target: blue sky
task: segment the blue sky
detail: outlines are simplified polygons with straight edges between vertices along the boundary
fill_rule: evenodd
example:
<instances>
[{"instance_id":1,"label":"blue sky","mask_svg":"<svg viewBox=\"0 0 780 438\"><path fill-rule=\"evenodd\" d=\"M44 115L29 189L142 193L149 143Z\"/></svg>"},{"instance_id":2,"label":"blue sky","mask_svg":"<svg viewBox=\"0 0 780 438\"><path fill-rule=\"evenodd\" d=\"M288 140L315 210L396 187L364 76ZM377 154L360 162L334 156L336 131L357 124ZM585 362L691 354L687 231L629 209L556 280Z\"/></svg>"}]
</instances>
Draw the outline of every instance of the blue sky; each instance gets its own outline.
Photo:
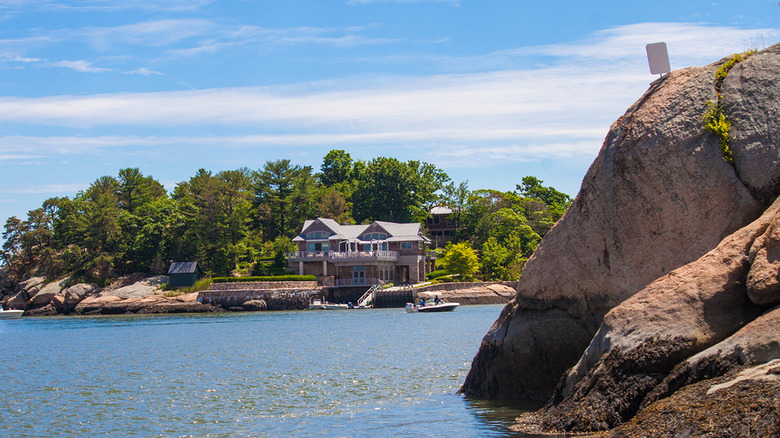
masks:
<instances>
[{"instance_id":1,"label":"blue sky","mask_svg":"<svg viewBox=\"0 0 780 438\"><path fill-rule=\"evenodd\" d=\"M425 0L286 0L282 1L140 0L0 0L0 221L14 215L21 218L49 197L74 195L102 175L116 175L120 168L135 167L161 181L169 190L201 168L216 171L241 167L260 168L266 161L284 158L318 169L323 155L332 149L345 149L357 160L383 156L428 161L445 170L456 182L468 180L470 188L514 189L524 175L533 175L573 197L611 125L656 79L648 70L644 45L665 40L673 69L706 64L741 50L767 47L780 41L780 7L776 0L687 1Z\"/></svg>"}]
</instances>

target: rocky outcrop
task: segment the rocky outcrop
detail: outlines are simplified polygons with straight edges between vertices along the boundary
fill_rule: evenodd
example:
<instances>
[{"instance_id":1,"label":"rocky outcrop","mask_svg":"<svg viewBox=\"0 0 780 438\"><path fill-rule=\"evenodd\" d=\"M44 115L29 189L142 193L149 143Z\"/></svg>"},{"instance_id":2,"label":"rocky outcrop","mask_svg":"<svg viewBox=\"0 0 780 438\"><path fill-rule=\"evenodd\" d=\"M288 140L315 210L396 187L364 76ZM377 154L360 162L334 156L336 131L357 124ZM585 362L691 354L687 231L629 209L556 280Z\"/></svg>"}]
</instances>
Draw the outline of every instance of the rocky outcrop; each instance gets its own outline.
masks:
<instances>
[{"instance_id":1,"label":"rocky outcrop","mask_svg":"<svg viewBox=\"0 0 780 438\"><path fill-rule=\"evenodd\" d=\"M516 292L514 288L506 284L498 283L445 283L417 288L418 296L428 299L431 295L425 293L430 292L439 294L445 300L451 302L457 302L462 305L499 304L506 304L513 298Z\"/></svg>"},{"instance_id":2,"label":"rocky outcrop","mask_svg":"<svg viewBox=\"0 0 780 438\"><path fill-rule=\"evenodd\" d=\"M198 313L223 311L223 309L208 304L200 303L197 299L197 293L192 293L175 297L151 296L128 298L124 298L114 295L100 296L88 298L78 304L75 309L75 313L81 315L89 315L144 314L177 313Z\"/></svg>"},{"instance_id":3,"label":"rocky outcrop","mask_svg":"<svg viewBox=\"0 0 780 438\"><path fill-rule=\"evenodd\" d=\"M757 218L780 190L780 148L776 137L780 123L779 70L780 46L774 46L739 63L720 85L724 109L732 121L731 135L735 166L724 161L716 136L705 130L702 118L707 102L716 100L715 72L721 63L676 71L656 83L612 126L600 152L583 181L582 188L564 217L551 229L527 263L514 300L510 302L485 337L461 391L468 395L483 398L547 400L562 374L578 361L608 311L658 278L704 255L730 234ZM756 263L755 288L758 294L773 295L772 286L757 274L772 269L776 260L767 249L764 267Z\"/></svg>"},{"instance_id":4,"label":"rocky outcrop","mask_svg":"<svg viewBox=\"0 0 780 438\"><path fill-rule=\"evenodd\" d=\"M564 376L553 398L543 410L523 417L521 423L531 430L566 432L589 432L613 428L633 418L643 407L654 401L671 395L685 386L707 378L718 377L741 366L761 364L780 357L780 332L772 325L780 322L780 309L761 316L767 308L753 303L748 296L745 280L751 270L751 251L780 221L780 199L759 219L725 239L713 250L698 260L682 267L659 279L609 312L596 335L577 364Z\"/></svg>"}]
</instances>

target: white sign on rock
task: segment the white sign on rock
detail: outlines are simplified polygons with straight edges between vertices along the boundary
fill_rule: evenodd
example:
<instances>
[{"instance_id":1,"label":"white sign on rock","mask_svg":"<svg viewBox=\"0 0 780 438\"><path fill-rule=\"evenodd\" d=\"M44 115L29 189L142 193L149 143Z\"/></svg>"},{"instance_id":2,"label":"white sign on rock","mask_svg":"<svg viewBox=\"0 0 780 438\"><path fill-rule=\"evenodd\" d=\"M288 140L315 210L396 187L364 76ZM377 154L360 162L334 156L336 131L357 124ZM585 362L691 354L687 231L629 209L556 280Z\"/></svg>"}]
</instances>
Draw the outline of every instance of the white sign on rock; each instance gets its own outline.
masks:
<instances>
[{"instance_id":1,"label":"white sign on rock","mask_svg":"<svg viewBox=\"0 0 780 438\"><path fill-rule=\"evenodd\" d=\"M671 71L666 42L660 42L658 43L646 44L646 50L651 73L652 74L658 74L662 75Z\"/></svg>"}]
</instances>

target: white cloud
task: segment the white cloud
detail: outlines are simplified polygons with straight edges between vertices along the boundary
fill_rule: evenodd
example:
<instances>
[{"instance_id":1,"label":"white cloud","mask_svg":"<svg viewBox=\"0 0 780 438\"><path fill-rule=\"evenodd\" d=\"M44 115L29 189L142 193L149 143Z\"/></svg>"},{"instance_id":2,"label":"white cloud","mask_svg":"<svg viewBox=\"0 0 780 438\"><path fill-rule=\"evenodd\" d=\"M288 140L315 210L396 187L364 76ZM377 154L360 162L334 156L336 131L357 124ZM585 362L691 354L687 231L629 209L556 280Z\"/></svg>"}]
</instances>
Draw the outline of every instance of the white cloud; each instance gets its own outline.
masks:
<instances>
[{"instance_id":1,"label":"white cloud","mask_svg":"<svg viewBox=\"0 0 780 438\"><path fill-rule=\"evenodd\" d=\"M15 194L53 194L72 193L87 189L90 184L50 184L48 185L33 186L20 189L13 189L5 190L6 193Z\"/></svg>"},{"instance_id":2,"label":"white cloud","mask_svg":"<svg viewBox=\"0 0 780 438\"><path fill-rule=\"evenodd\" d=\"M64 60L62 61L54 62L50 63L51 66L71 69L79 72L90 73L99 73L108 72L112 69L100 68L92 66L89 62L82 60L72 61Z\"/></svg>"},{"instance_id":3,"label":"white cloud","mask_svg":"<svg viewBox=\"0 0 780 438\"><path fill-rule=\"evenodd\" d=\"M647 24L619 27L596 33L589 40L554 46L527 47L492 56L514 56L547 55L555 61L545 66L483 73L383 79L378 81L333 81L315 84L290 84L285 86L228 88L188 91L24 98L0 97L0 126L22 124L85 128L102 133L115 128L156 131L157 137L108 136L88 137L0 137L0 153L11 156L33 151L40 153L75 154L112 148L175 147L188 144L204 147L320 147L327 145L383 146L400 148L426 146L427 152L449 162L471 165L489 160L518 160L595 155L611 123L646 90L653 77L647 69L644 44L666 39L677 68L716 60L741 49L740 44L754 35L779 34L777 29L744 30L688 24ZM181 136L181 131L206 128L212 131L249 133L243 135ZM727 44L719 39L725 33L736 39ZM90 64L75 64L68 67L91 70ZM137 74L153 74L140 69Z\"/></svg>"},{"instance_id":4,"label":"white cloud","mask_svg":"<svg viewBox=\"0 0 780 438\"><path fill-rule=\"evenodd\" d=\"M163 76L165 75L163 73L152 70L143 67L135 70L124 72L124 74L134 74L144 76L150 76L154 75Z\"/></svg>"}]
</instances>

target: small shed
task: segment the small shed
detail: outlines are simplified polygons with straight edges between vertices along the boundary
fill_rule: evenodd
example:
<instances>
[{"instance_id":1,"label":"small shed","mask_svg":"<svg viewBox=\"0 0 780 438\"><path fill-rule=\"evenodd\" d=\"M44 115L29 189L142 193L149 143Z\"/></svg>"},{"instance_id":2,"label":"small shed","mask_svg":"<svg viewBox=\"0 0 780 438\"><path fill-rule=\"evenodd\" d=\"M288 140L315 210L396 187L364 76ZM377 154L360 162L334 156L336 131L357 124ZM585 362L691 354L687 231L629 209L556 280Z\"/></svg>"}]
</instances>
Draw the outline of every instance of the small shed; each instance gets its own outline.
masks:
<instances>
[{"instance_id":1,"label":"small shed","mask_svg":"<svg viewBox=\"0 0 780 438\"><path fill-rule=\"evenodd\" d=\"M198 262L171 262L168 272L170 286L177 287L191 287L199 280L202 272L197 263Z\"/></svg>"}]
</instances>

